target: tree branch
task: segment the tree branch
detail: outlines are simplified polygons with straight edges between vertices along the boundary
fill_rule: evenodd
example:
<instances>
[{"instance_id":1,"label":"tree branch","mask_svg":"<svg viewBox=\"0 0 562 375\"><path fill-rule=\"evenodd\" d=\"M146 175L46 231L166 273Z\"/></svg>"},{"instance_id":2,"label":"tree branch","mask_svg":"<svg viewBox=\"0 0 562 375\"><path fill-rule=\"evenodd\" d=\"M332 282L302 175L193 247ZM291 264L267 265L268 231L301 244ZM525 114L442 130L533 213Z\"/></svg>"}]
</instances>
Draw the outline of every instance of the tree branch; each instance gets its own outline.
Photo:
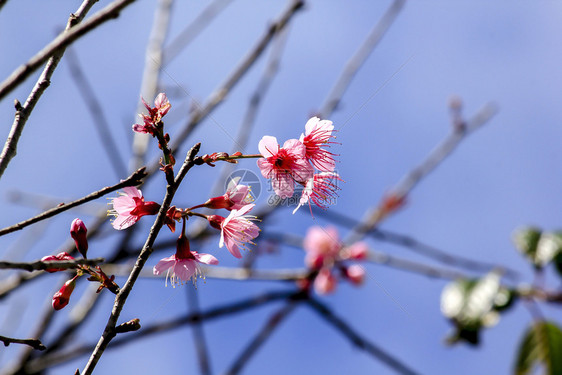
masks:
<instances>
[{"instance_id":1,"label":"tree branch","mask_svg":"<svg viewBox=\"0 0 562 375\"><path fill-rule=\"evenodd\" d=\"M145 168L143 167L133 173L126 179L114 185L103 188L75 201L66 204L62 203L56 207L46 211L34 217L0 230L0 236L22 229L39 221L49 218L74 207L96 199L107 194L125 187L139 185L141 181L146 175Z\"/></svg>"},{"instance_id":2,"label":"tree branch","mask_svg":"<svg viewBox=\"0 0 562 375\"><path fill-rule=\"evenodd\" d=\"M29 346L36 350L40 350L41 351L46 349L46 347L42 344L40 340L36 339L20 339L12 338L4 336L0 336L0 341L2 341L6 347L10 345L12 343L28 345Z\"/></svg>"},{"instance_id":3,"label":"tree branch","mask_svg":"<svg viewBox=\"0 0 562 375\"><path fill-rule=\"evenodd\" d=\"M18 262L0 261L0 269L19 269L29 271L43 270L56 268L57 269L74 269L84 265L89 266L95 266L99 264L104 262L105 258L95 258L93 259L80 259L60 261L38 261L26 263L24 262Z\"/></svg>"},{"instance_id":4,"label":"tree branch","mask_svg":"<svg viewBox=\"0 0 562 375\"><path fill-rule=\"evenodd\" d=\"M64 47L51 54L47 55L45 59L38 63L35 69L38 68L48 57L48 61L42 73L23 106L16 100L15 104L16 112L13 124L3 149L0 155L0 177L2 176L12 158L17 154L17 144L27 121L33 109L45 90L50 84L51 77L64 53L65 49ZM80 23L90 9L98 0L84 0L82 4L75 14L71 14L66 27L65 32L73 28ZM14 87L23 82L24 78L14 79ZM0 100L6 93L0 95Z\"/></svg>"}]
</instances>

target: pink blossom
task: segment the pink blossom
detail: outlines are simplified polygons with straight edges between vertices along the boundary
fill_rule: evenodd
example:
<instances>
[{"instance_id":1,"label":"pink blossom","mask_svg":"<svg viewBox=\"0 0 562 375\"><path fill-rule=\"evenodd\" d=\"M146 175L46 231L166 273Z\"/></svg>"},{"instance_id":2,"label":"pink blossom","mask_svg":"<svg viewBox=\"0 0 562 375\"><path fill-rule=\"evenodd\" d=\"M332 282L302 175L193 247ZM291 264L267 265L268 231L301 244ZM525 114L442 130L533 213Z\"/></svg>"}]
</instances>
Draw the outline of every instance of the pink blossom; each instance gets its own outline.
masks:
<instances>
[{"instance_id":1,"label":"pink blossom","mask_svg":"<svg viewBox=\"0 0 562 375\"><path fill-rule=\"evenodd\" d=\"M208 217L209 223L215 228L221 230L221 237L219 245L222 248L225 244L230 253L237 258L241 258L242 256L239 247L245 247L246 242L247 243L255 244L251 241L259 235L259 227L251 221L253 220L257 220L255 216L245 215L248 212L256 205L254 204L248 204L237 210L232 210L227 218L216 215L212 215Z\"/></svg>"},{"instance_id":2,"label":"pink blossom","mask_svg":"<svg viewBox=\"0 0 562 375\"><path fill-rule=\"evenodd\" d=\"M324 148L334 143L330 139L335 138L332 134L334 127L331 120L321 120L317 117L314 117L309 119L305 126L305 133L301 135L300 140L304 145L306 149L306 157L318 170L326 172L332 172L335 168L335 163L334 154Z\"/></svg>"},{"instance_id":3,"label":"pink blossom","mask_svg":"<svg viewBox=\"0 0 562 375\"><path fill-rule=\"evenodd\" d=\"M70 233L72 238L74 239L75 243L77 249L84 258L86 258L88 248L87 233L87 229L83 221L77 218L72 221L70 229Z\"/></svg>"},{"instance_id":4,"label":"pink blossom","mask_svg":"<svg viewBox=\"0 0 562 375\"><path fill-rule=\"evenodd\" d=\"M319 294L327 294L332 293L335 289L337 285L337 280L329 268L322 268L319 272L317 276L314 281L314 287L315 291Z\"/></svg>"},{"instance_id":5,"label":"pink blossom","mask_svg":"<svg viewBox=\"0 0 562 375\"><path fill-rule=\"evenodd\" d=\"M73 260L74 258L66 252L60 252L60 253L55 256L56 255L51 255L41 258L42 263L43 262L60 261ZM45 272L52 273L60 271L64 271L67 269L59 268L49 268L44 270L47 271Z\"/></svg>"},{"instance_id":6,"label":"pink blossom","mask_svg":"<svg viewBox=\"0 0 562 375\"><path fill-rule=\"evenodd\" d=\"M367 257L369 252L369 248L367 244L365 242L361 241L353 244L346 249L350 259L361 260L365 260Z\"/></svg>"},{"instance_id":7,"label":"pink blossom","mask_svg":"<svg viewBox=\"0 0 562 375\"><path fill-rule=\"evenodd\" d=\"M155 202L145 202L141 191L135 187L125 187L121 196L112 199L111 203L114 209L108 210L108 214L116 217L112 222L113 227L118 230L126 229L136 223L142 216L149 215L153 215L157 214L160 208L159 204Z\"/></svg>"},{"instance_id":8,"label":"pink blossom","mask_svg":"<svg viewBox=\"0 0 562 375\"><path fill-rule=\"evenodd\" d=\"M324 172L315 174L307 180L298 205L293 212L293 214L302 206L307 203L311 209L311 201L317 206L323 209L325 209L335 200L337 196L336 192L339 188L335 182L336 180L343 181L336 172Z\"/></svg>"},{"instance_id":9,"label":"pink blossom","mask_svg":"<svg viewBox=\"0 0 562 375\"><path fill-rule=\"evenodd\" d=\"M240 177L238 177L231 180L224 195L217 197L210 198L204 205L205 207L215 209L223 208L229 210L238 210L254 201L250 193L250 187L239 183Z\"/></svg>"},{"instance_id":10,"label":"pink blossom","mask_svg":"<svg viewBox=\"0 0 562 375\"><path fill-rule=\"evenodd\" d=\"M364 282L365 276L365 270L361 265L355 264L353 265L348 266L350 267L345 268L345 276L352 284L356 285L360 285Z\"/></svg>"},{"instance_id":11,"label":"pink blossom","mask_svg":"<svg viewBox=\"0 0 562 375\"><path fill-rule=\"evenodd\" d=\"M190 279L195 283L198 276L201 277L202 273L199 263L211 265L218 265L218 260L213 256L209 254L195 252L190 250L189 241L183 232L177 241L177 249L174 255L162 259L154 266L153 271L154 275L159 275L167 270L165 286L167 286L168 277L173 287L178 284L182 284Z\"/></svg>"},{"instance_id":12,"label":"pink blossom","mask_svg":"<svg viewBox=\"0 0 562 375\"><path fill-rule=\"evenodd\" d=\"M341 248L337 229L333 227L324 228L317 226L313 226L308 230L303 243L303 247L306 252L305 263L309 268L318 269L323 266L332 265L336 259Z\"/></svg>"},{"instance_id":13,"label":"pink blossom","mask_svg":"<svg viewBox=\"0 0 562 375\"><path fill-rule=\"evenodd\" d=\"M163 116L165 116L171 107L167 97L164 93L160 93L156 98L154 102L154 108L150 107L146 101L141 97L143 103L148 112L148 115L140 115L143 120L144 124L133 124L133 131L141 133L146 133L156 137L157 128L162 126L161 121Z\"/></svg>"},{"instance_id":14,"label":"pink blossom","mask_svg":"<svg viewBox=\"0 0 562 375\"><path fill-rule=\"evenodd\" d=\"M308 180L313 173L313 169L306 159L306 148L301 142L295 139L287 140L281 149L276 138L272 136L265 136L260 140L258 148L264 159L258 159L257 164L265 178L272 179L273 188L278 196L282 198L286 198L291 197L294 191L294 181L301 182Z\"/></svg>"}]
</instances>

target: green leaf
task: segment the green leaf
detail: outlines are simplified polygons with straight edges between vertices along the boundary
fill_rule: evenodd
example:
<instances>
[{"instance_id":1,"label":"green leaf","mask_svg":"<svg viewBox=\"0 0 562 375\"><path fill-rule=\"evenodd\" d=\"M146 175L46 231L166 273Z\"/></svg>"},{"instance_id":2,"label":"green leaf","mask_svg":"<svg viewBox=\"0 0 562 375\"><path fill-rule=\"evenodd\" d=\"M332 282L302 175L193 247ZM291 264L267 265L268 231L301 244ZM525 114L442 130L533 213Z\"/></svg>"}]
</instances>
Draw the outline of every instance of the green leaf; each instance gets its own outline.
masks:
<instances>
[{"instance_id":1,"label":"green leaf","mask_svg":"<svg viewBox=\"0 0 562 375\"><path fill-rule=\"evenodd\" d=\"M524 255L533 261L533 263L537 266L535 262L535 255L537 251L537 246L539 242L542 232L539 228L533 227L524 227L516 230L513 235L513 241L516 248Z\"/></svg>"},{"instance_id":2,"label":"green leaf","mask_svg":"<svg viewBox=\"0 0 562 375\"><path fill-rule=\"evenodd\" d=\"M544 374L555 375L562 374L562 332L556 324L551 322L542 321L536 323L527 330L520 344L515 365L514 373L518 375L525 375L533 373L539 365L544 369Z\"/></svg>"}]
</instances>

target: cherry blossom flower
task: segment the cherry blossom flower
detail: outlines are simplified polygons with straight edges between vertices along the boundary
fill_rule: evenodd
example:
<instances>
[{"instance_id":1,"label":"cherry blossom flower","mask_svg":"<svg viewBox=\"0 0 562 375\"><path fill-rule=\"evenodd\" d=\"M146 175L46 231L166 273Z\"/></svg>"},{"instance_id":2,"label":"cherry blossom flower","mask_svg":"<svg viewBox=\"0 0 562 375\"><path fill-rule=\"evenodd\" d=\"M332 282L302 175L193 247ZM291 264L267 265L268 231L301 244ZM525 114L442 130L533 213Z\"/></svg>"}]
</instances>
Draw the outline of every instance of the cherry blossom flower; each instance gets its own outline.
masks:
<instances>
[{"instance_id":1,"label":"cherry blossom flower","mask_svg":"<svg viewBox=\"0 0 562 375\"><path fill-rule=\"evenodd\" d=\"M248 212L256 205L254 204L249 204L236 211L236 209L232 210L227 218L216 215L212 215L208 217L210 225L217 229L221 229L221 236L219 246L221 248L225 245L230 253L237 258L241 258L242 256L239 247L245 247L246 243L255 244L251 241L259 235L259 227L251 220L257 220L256 216L244 215Z\"/></svg>"},{"instance_id":2,"label":"cherry blossom flower","mask_svg":"<svg viewBox=\"0 0 562 375\"><path fill-rule=\"evenodd\" d=\"M358 241L360 242L356 242L347 248L346 249L346 254L348 254L350 259L359 260L363 260L367 259L369 249L368 245L364 242L362 241Z\"/></svg>"},{"instance_id":3,"label":"cherry blossom flower","mask_svg":"<svg viewBox=\"0 0 562 375\"><path fill-rule=\"evenodd\" d=\"M323 209L325 209L334 201L337 196L336 192L339 188L336 183L336 180L343 181L336 172L323 172L315 174L307 180L300 199L298 206L294 209L293 214L302 206L307 203L308 203L311 210L311 201L317 206Z\"/></svg>"},{"instance_id":4,"label":"cherry blossom flower","mask_svg":"<svg viewBox=\"0 0 562 375\"><path fill-rule=\"evenodd\" d=\"M74 260L74 257L73 257L66 252L60 252L59 254L46 256L42 258L41 259L42 262L59 261ZM64 271L67 269L59 268L49 268L44 270L47 271L45 272L52 273L60 271Z\"/></svg>"},{"instance_id":5,"label":"cherry blossom flower","mask_svg":"<svg viewBox=\"0 0 562 375\"><path fill-rule=\"evenodd\" d=\"M177 241L177 249L174 255L162 259L154 266L153 271L154 275L159 275L167 270L165 286L167 286L168 277L173 287L179 284L182 284L190 279L195 283L198 276L201 277L202 273L199 263L211 265L218 265L218 260L213 256L209 254L195 252L190 250L189 241L183 232Z\"/></svg>"},{"instance_id":6,"label":"cherry blossom flower","mask_svg":"<svg viewBox=\"0 0 562 375\"><path fill-rule=\"evenodd\" d=\"M260 141L258 147L263 159L258 159L257 164L260 169L263 176L272 180L273 188L278 196L282 198L286 198L291 197L294 191L294 181L302 182L311 177L314 171L312 167L306 160L306 148L301 142L295 139L287 140L281 148L274 136L264 136Z\"/></svg>"},{"instance_id":7,"label":"cherry blossom flower","mask_svg":"<svg viewBox=\"0 0 562 375\"><path fill-rule=\"evenodd\" d=\"M223 208L229 210L238 210L248 204L252 203L253 199L250 194L250 187L239 183L240 177L238 177L230 180L224 195L217 197L210 198L203 206L208 208L217 209Z\"/></svg>"},{"instance_id":8,"label":"cherry blossom flower","mask_svg":"<svg viewBox=\"0 0 562 375\"><path fill-rule=\"evenodd\" d=\"M317 117L314 117L309 119L305 126L305 133L301 134L300 141L304 144L306 151L306 159L310 161L318 170L325 172L332 172L335 168L335 163L334 154L324 148L334 143L330 139L335 138L332 134L334 127L332 121L326 120L321 120Z\"/></svg>"},{"instance_id":9,"label":"cherry blossom flower","mask_svg":"<svg viewBox=\"0 0 562 375\"><path fill-rule=\"evenodd\" d=\"M70 229L70 233L72 238L74 239L75 243L77 249L84 258L86 258L88 248L87 233L87 229L83 221L77 218L72 221Z\"/></svg>"},{"instance_id":10,"label":"cherry blossom flower","mask_svg":"<svg viewBox=\"0 0 562 375\"><path fill-rule=\"evenodd\" d=\"M146 133L156 137L157 128L162 125L160 123L164 115L165 116L171 107L167 97L164 93L160 93L156 98L154 102L154 108L150 107L142 97L141 99L148 112L148 115L139 114L143 120L144 124L133 124L133 131L141 133Z\"/></svg>"},{"instance_id":11,"label":"cherry blossom flower","mask_svg":"<svg viewBox=\"0 0 562 375\"><path fill-rule=\"evenodd\" d=\"M60 290L53 295L52 305L55 310L59 310L65 307L69 302L70 297L75 287L78 274L75 277L69 280L62 286Z\"/></svg>"},{"instance_id":12,"label":"cherry blossom flower","mask_svg":"<svg viewBox=\"0 0 562 375\"><path fill-rule=\"evenodd\" d=\"M357 264L353 264L346 268L345 269L345 276L352 284L356 285L360 285L364 282L365 276L365 270L362 266Z\"/></svg>"},{"instance_id":13,"label":"cherry blossom flower","mask_svg":"<svg viewBox=\"0 0 562 375\"><path fill-rule=\"evenodd\" d=\"M121 196L112 199L111 203L114 209L108 210L108 214L116 217L112 222L113 227L118 230L126 229L136 223L142 216L149 215L153 215L157 214L160 208L159 204L155 202L145 202L141 191L135 187L125 187Z\"/></svg>"},{"instance_id":14,"label":"cherry blossom flower","mask_svg":"<svg viewBox=\"0 0 562 375\"><path fill-rule=\"evenodd\" d=\"M335 289L337 285L337 280L329 268L322 268L318 274L314 281L314 287L315 291L319 294L327 294L332 293Z\"/></svg>"},{"instance_id":15,"label":"cherry blossom flower","mask_svg":"<svg viewBox=\"0 0 562 375\"><path fill-rule=\"evenodd\" d=\"M341 246L337 229L333 227L323 228L319 226L314 226L309 228L303 242L303 247L306 252L305 263L310 268L318 269L324 265L331 265L337 257Z\"/></svg>"}]
</instances>

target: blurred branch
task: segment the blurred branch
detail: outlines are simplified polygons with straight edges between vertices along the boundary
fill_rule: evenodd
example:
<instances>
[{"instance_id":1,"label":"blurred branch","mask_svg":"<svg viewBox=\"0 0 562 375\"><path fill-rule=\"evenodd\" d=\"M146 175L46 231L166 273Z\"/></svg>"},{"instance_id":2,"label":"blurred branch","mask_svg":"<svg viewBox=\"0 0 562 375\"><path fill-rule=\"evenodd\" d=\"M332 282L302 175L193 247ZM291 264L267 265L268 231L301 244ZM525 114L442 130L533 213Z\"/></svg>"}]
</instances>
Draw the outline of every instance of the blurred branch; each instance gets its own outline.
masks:
<instances>
[{"instance_id":1,"label":"blurred branch","mask_svg":"<svg viewBox=\"0 0 562 375\"><path fill-rule=\"evenodd\" d=\"M180 33L163 51L163 65L166 66L197 36L198 36L203 29L210 24L213 19L233 1L231 0L215 0L207 6L197 17L197 18L188 25Z\"/></svg>"},{"instance_id":2,"label":"blurred branch","mask_svg":"<svg viewBox=\"0 0 562 375\"><path fill-rule=\"evenodd\" d=\"M176 177L173 184L167 186L165 196L157 216L144 245L138 257L135 265L127 281L118 294L117 294L111 314L102 335L82 373L83 375L87 375L92 373L96 365L110 341L116 336L115 329L118 319L128 297L141 271L153 250L152 247L157 236L164 223L168 209L177 190L183 179L187 173L194 165L193 161L200 147L200 142L189 150L186 156L185 160Z\"/></svg>"},{"instance_id":3,"label":"blurred branch","mask_svg":"<svg viewBox=\"0 0 562 375\"><path fill-rule=\"evenodd\" d=\"M304 3L302 0L291 0L289 8L283 12L279 20L271 24L255 46L246 56L242 61L233 71L222 85L210 95L205 105L201 106L193 114L188 122L180 132L174 136L171 146L172 152L176 152L181 145L202 120L206 118L225 98L230 91L248 71L261 55L269 43L273 40L274 36L282 30L288 23L296 12L301 9ZM159 161L154 161L147 170L151 176L159 167Z\"/></svg>"},{"instance_id":4,"label":"blurred branch","mask_svg":"<svg viewBox=\"0 0 562 375\"><path fill-rule=\"evenodd\" d=\"M320 111L320 118L328 118L338 106L344 94L356 73L366 60L378 44L384 35L388 30L400 12L406 0L395 0L372 30L366 39L354 55L347 62L344 70L331 90Z\"/></svg>"},{"instance_id":5,"label":"blurred branch","mask_svg":"<svg viewBox=\"0 0 562 375\"><path fill-rule=\"evenodd\" d=\"M262 306L275 301L298 297L302 293L299 291L273 291L247 299L213 308L203 312L193 313L163 322L145 326L140 331L124 336L120 337L114 340L108 350L114 349L132 342L137 342L141 339L150 337L156 334L163 333L176 329L181 326L194 324L195 322L208 321ZM81 345L73 345L72 350L65 352L58 352L35 360L26 367L27 373L35 373L51 367L57 364L64 363L77 357L85 355L92 352L97 345L91 344Z\"/></svg>"},{"instance_id":6,"label":"blurred branch","mask_svg":"<svg viewBox=\"0 0 562 375\"><path fill-rule=\"evenodd\" d=\"M45 350L46 348L41 342L40 340L36 339L20 339L12 338L0 335L0 341L2 341L6 347L10 345L11 343L28 345L29 346L36 350Z\"/></svg>"},{"instance_id":7,"label":"blurred branch","mask_svg":"<svg viewBox=\"0 0 562 375\"><path fill-rule=\"evenodd\" d=\"M60 261L38 261L26 263L24 262L16 262L0 261L0 269L19 269L29 271L29 272L37 270L54 269L52 268L61 269L73 269L78 268L85 265L90 266L95 266L99 264L104 262L104 258L96 258L92 259L80 259Z\"/></svg>"},{"instance_id":8,"label":"blurred branch","mask_svg":"<svg viewBox=\"0 0 562 375\"><path fill-rule=\"evenodd\" d=\"M380 241L384 241L402 246L416 253L438 261L447 265L465 269L471 271L483 271L488 272L494 269L501 269L504 273L504 275L513 279L517 279L520 275L517 271L495 264L478 261L460 256L451 254L434 246L422 242L410 236L386 230L376 228L365 234ZM359 221L355 219L334 211L335 210L321 210L313 207L314 215L328 219L332 222L351 228L359 224Z\"/></svg>"},{"instance_id":9,"label":"blurred branch","mask_svg":"<svg viewBox=\"0 0 562 375\"><path fill-rule=\"evenodd\" d=\"M439 165L444 159L450 155L466 136L470 134L479 128L491 119L497 112L497 107L492 103L488 103L471 119L467 122L463 122L461 126L453 126L453 131L434 149L430 153L424 161L405 175L399 183L383 201L380 205L368 211L362 220L360 224L356 226L346 241L346 243L353 243L358 241L363 238L366 234L376 228L380 222L399 207L416 185Z\"/></svg>"},{"instance_id":10,"label":"blurred branch","mask_svg":"<svg viewBox=\"0 0 562 375\"><path fill-rule=\"evenodd\" d=\"M162 48L167 36L169 28L171 11L174 0L159 0L154 15L154 19L145 54L145 60L139 99L137 106L137 113L142 113L145 109L141 99L143 97L146 101L151 102L156 97L160 80L160 75L162 67ZM144 162L144 157L151 137L145 134L135 132L133 136L133 153L131 162L133 168L139 168Z\"/></svg>"},{"instance_id":11,"label":"blurred branch","mask_svg":"<svg viewBox=\"0 0 562 375\"><path fill-rule=\"evenodd\" d=\"M7 0L0 0L0 10L1 10L3 6L7 3Z\"/></svg>"},{"instance_id":12,"label":"blurred branch","mask_svg":"<svg viewBox=\"0 0 562 375\"><path fill-rule=\"evenodd\" d=\"M192 331L193 333L193 341L197 354L197 356L201 375L212 375L210 364L210 354L207 346L205 334L204 333L202 321L197 321L193 323ZM199 297L195 288L188 287L187 290L188 300L188 304L190 307L189 314L199 314Z\"/></svg>"},{"instance_id":13,"label":"blurred branch","mask_svg":"<svg viewBox=\"0 0 562 375\"><path fill-rule=\"evenodd\" d=\"M86 34L105 22L111 19L118 17L121 10L132 3L137 0L116 0L95 14L86 21L77 26L73 26L60 34L50 43L24 64L19 67L6 79L0 85L0 100L26 79L30 75L52 56L54 56L62 51L69 45L82 36ZM80 9L90 8L98 0L85 0ZM72 15L69 23L75 24L74 18ZM83 19L85 13L80 15Z\"/></svg>"},{"instance_id":14,"label":"blurred branch","mask_svg":"<svg viewBox=\"0 0 562 375\"><path fill-rule=\"evenodd\" d=\"M265 342L284 319L296 308L297 304L295 300L289 300L284 306L273 314L262 328L241 353L231 366L225 373L227 375L234 375L239 373L257 351Z\"/></svg>"},{"instance_id":15,"label":"blurred branch","mask_svg":"<svg viewBox=\"0 0 562 375\"><path fill-rule=\"evenodd\" d=\"M47 55L36 66L30 73L36 69L44 62L48 59L47 63L43 71L32 90L23 106L16 100L15 102L16 114L9 134L3 149L0 155L0 177L2 176L11 160L17 153L17 144L27 121L36 104L45 90L50 84L50 79L65 51L65 46ZM98 0L84 0L78 9L75 14L71 14L66 26L65 32L75 28L75 25L79 24L86 15L90 9ZM0 99L8 93L12 89L24 81L24 77L19 78L15 77L12 83L12 87L8 91L0 89ZM24 70L28 67L29 62L23 66ZM5 82L0 87L4 87Z\"/></svg>"},{"instance_id":16,"label":"blurred branch","mask_svg":"<svg viewBox=\"0 0 562 375\"><path fill-rule=\"evenodd\" d=\"M103 107L97 97L89 81L81 67L77 56L72 48L69 48L67 52L67 60L71 76L78 89L78 92L82 98L88 109L93 121L94 127L97 131L100 137L101 143L109 159L109 163L116 174L118 179L127 174L127 169L123 160L118 151L120 149L115 142L113 134L108 125L111 122L106 119Z\"/></svg>"},{"instance_id":17,"label":"blurred branch","mask_svg":"<svg viewBox=\"0 0 562 375\"><path fill-rule=\"evenodd\" d=\"M125 187L139 185L144 177L146 177L145 168L143 167L133 173L126 179L114 185L103 188L75 201L65 204L66 203L61 203L56 207L46 211L34 217L21 222L9 227L0 230L0 236L22 229L39 221L49 218L74 207L96 199L102 196Z\"/></svg>"},{"instance_id":18,"label":"blurred branch","mask_svg":"<svg viewBox=\"0 0 562 375\"><path fill-rule=\"evenodd\" d=\"M329 308L314 298L310 298L306 301L310 307L335 328L339 330L342 334L350 340L352 344L368 353L385 364L398 373L412 375L418 373L408 367L399 360L395 358L373 343L364 338L343 320L335 315Z\"/></svg>"}]
</instances>

